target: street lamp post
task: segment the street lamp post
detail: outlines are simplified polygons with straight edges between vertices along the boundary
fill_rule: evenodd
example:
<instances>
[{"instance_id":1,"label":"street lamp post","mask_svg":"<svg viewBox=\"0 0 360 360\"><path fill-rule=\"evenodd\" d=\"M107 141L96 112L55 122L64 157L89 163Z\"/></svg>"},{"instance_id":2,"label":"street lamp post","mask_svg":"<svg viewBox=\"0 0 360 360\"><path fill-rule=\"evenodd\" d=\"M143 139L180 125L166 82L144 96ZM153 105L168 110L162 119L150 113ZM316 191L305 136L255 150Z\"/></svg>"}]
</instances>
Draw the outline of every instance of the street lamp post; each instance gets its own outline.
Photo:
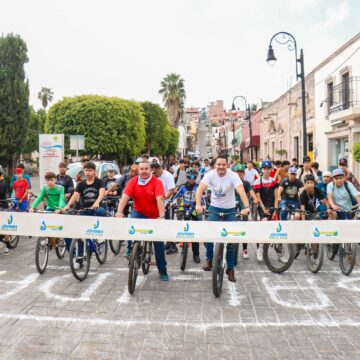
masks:
<instances>
[{"instance_id":1,"label":"street lamp post","mask_svg":"<svg viewBox=\"0 0 360 360\"><path fill-rule=\"evenodd\" d=\"M250 144L249 143L250 150L250 159L253 160L253 155L252 136L252 130L251 115L250 106L247 102L246 98L243 96L235 96L232 102L232 111L236 111L235 102L236 99L239 98L243 100L245 104L245 108L246 114L245 120L248 120L249 122L249 126ZM234 122L233 124L233 130L234 128ZM235 148L235 144L234 142L234 146Z\"/></svg>"},{"instance_id":2,"label":"street lamp post","mask_svg":"<svg viewBox=\"0 0 360 360\"><path fill-rule=\"evenodd\" d=\"M301 81L301 87L302 109L302 116L303 138L303 155L306 156L307 154L307 143L306 120L306 113L305 90L305 83L304 60L303 49L300 50L300 57L298 58L297 48L297 44L295 39L293 35L287 32L279 32L272 36L269 45L267 59L268 64L273 65L277 60L274 54L272 46L272 41L275 40L279 44L283 45L287 45L289 51L295 50L296 70L297 81L299 78ZM300 72L299 74L298 64L300 64Z\"/></svg>"}]
</instances>

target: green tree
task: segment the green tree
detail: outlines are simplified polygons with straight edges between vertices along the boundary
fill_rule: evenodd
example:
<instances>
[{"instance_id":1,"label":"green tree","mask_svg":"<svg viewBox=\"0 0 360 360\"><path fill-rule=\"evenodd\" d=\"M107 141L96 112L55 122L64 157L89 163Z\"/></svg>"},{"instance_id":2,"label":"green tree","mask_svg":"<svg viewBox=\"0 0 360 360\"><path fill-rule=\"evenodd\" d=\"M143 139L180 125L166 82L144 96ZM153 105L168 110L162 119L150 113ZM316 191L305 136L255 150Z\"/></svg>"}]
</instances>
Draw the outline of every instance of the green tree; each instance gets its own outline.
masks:
<instances>
[{"instance_id":1,"label":"green tree","mask_svg":"<svg viewBox=\"0 0 360 360\"><path fill-rule=\"evenodd\" d=\"M207 110L206 107L203 107L201 110L200 116L200 120L202 121L206 121L208 116L207 114Z\"/></svg>"},{"instance_id":2,"label":"green tree","mask_svg":"<svg viewBox=\"0 0 360 360\"><path fill-rule=\"evenodd\" d=\"M18 158L26 141L26 131L30 119L29 96L29 91L28 80L26 79L24 65L28 62L27 49L26 44L19 35L11 34L0 37L0 133L0 163L7 166L8 172L12 173L15 162Z\"/></svg>"},{"instance_id":3,"label":"green tree","mask_svg":"<svg viewBox=\"0 0 360 360\"><path fill-rule=\"evenodd\" d=\"M178 74L172 73L165 76L161 83L161 87L158 94L162 95L164 104L168 112L170 122L172 126L177 127L184 112L186 94L184 86L184 80Z\"/></svg>"},{"instance_id":4,"label":"green tree","mask_svg":"<svg viewBox=\"0 0 360 360\"><path fill-rule=\"evenodd\" d=\"M43 119L42 114L38 111L37 113L31 106L30 111L30 117L29 126L26 132L26 141L23 147L22 152L25 153L30 153L34 151L38 151L39 147L39 134L43 132Z\"/></svg>"},{"instance_id":5,"label":"green tree","mask_svg":"<svg viewBox=\"0 0 360 360\"><path fill-rule=\"evenodd\" d=\"M146 145L145 152L152 155L163 155L166 149L168 140L167 133L166 129L170 127L167 119L167 115L165 111L158 105L150 102L141 103L144 113L145 117L146 138L145 147Z\"/></svg>"},{"instance_id":6,"label":"green tree","mask_svg":"<svg viewBox=\"0 0 360 360\"><path fill-rule=\"evenodd\" d=\"M101 154L109 158L115 158L123 160L127 157L132 157L138 155L144 147L145 141L145 124L142 106L137 102L117 98L92 95L85 95L71 98L65 98L55 104L49 109L46 120L45 129L47 133L62 133L66 135L66 151L69 151L69 135L81 134L85 135L85 141L86 153L93 155Z\"/></svg>"},{"instance_id":7,"label":"green tree","mask_svg":"<svg viewBox=\"0 0 360 360\"><path fill-rule=\"evenodd\" d=\"M45 112L47 107L48 107L49 103L51 103L53 99L53 92L50 88L44 87L42 87L40 91L38 93L38 98L41 102L44 110Z\"/></svg>"},{"instance_id":8,"label":"green tree","mask_svg":"<svg viewBox=\"0 0 360 360\"><path fill-rule=\"evenodd\" d=\"M169 127L170 132L169 133L169 140L167 148L165 154L167 156L175 155L177 151L178 147L179 137L179 133L177 129L175 128Z\"/></svg>"},{"instance_id":9,"label":"green tree","mask_svg":"<svg viewBox=\"0 0 360 360\"><path fill-rule=\"evenodd\" d=\"M360 162L360 142L358 142L353 145L353 157L355 161Z\"/></svg>"}]
</instances>

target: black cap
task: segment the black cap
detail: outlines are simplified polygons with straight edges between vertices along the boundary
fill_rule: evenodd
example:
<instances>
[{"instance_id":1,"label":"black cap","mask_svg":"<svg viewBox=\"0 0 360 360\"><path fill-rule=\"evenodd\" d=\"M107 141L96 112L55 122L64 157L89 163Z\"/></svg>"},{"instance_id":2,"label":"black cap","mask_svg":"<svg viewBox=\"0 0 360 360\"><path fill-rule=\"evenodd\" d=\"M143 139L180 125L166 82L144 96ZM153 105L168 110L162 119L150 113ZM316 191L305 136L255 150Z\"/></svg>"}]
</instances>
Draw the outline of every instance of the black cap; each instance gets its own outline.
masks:
<instances>
[{"instance_id":1,"label":"black cap","mask_svg":"<svg viewBox=\"0 0 360 360\"><path fill-rule=\"evenodd\" d=\"M90 161L86 162L84 165L84 169L91 169L96 170L96 166L94 162Z\"/></svg>"},{"instance_id":2,"label":"black cap","mask_svg":"<svg viewBox=\"0 0 360 360\"><path fill-rule=\"evenodd\" d=\"M162 166L157 162L152 162L150 165L151 168L154 169L158 169Z\"/></svg>"},{"instance_id":3,"label":"black cap","mask_svg":"<svg viewBox=\"0 0 360 360\"><path fill-rule=\"evenodd\" d=\"M347 158L340 158L339 161L339 165L346 165L347 166L348 165L348 161Z\"/></svg>"},{"instance_id":4,"label":"black cap","mask_svg":"<svg viewBox=\"0 0 360 360\"><path fill-rule=\"evenodd\" d=\"M304 182L306 183L307 181L311 181L315 182L315 177L311 174L309 174L304 177Z\"/></svg>"},{"instance_id":5,"label":"black cap","mask_svg":"<svg viewBox=\"0 0 360 360\"><path fill-rule=\"evenodd\" d=\"M306 162L310 162L311 160L309 156L305 156L303 159L304 164Z\"/></svg>"}]
</instances>

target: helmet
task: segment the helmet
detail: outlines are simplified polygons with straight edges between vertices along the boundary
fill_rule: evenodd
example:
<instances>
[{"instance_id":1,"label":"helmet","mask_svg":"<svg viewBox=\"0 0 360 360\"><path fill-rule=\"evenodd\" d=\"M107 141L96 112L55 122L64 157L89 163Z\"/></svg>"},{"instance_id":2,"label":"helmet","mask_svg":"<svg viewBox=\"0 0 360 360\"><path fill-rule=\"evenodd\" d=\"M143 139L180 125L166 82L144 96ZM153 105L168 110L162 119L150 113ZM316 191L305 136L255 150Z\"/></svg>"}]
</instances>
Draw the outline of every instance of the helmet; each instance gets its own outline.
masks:
<instances>
[{"instance_id":1,"label":"helmet","mask_svg":"<svg viewBox=\"0 0 360 360\"><path fill-rule=\"evenodd\" d=\"M266 160L262 162L260 167L262 168L260 169L265 168L272 168L272 165L271 161Z\"/></svg>"},{"instance_id":2,"label":"helmet","mask_svg":"<svg viewBox=\"0 0 360 360\"><path fill-rule=\"evenodd\" d=\"M195 180L197 178L198 174L198 173L195 169L191 168L187 170L186 173L186 177L189 179Z\"/></svg>"},{"instance_id":3,"label":"helmet","mask_svg":"<svg viewBox=\"0 0 360 360\"><path fill-rule=\"evenodd\" d=\"M306 183L307 181L311 181L315 182L315 177L311 174L309 174L304 177L304 182Z\"/></svg>"}]
</instances>

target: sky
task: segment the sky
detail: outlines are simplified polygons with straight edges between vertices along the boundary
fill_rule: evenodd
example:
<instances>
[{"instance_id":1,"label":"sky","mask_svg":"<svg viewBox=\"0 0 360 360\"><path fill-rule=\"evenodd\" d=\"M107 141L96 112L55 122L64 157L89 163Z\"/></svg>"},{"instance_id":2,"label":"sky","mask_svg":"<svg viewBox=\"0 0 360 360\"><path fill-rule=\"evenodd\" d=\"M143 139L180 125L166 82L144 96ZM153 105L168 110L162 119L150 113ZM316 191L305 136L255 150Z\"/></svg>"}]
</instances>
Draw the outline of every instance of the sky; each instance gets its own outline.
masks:
<instances>
[{"instance_id":1,"label":"sky","mask_svg":"<svg viewBox=\"0 0 360 360\"><path fill-rule=\"evenodd\" d=\"M42 107L36 95L42 86L49 87L54 91L54 103L62 98L85 94L99 94L162 104L162 99L158 93L161 81L166 74L175 72L185 80L186 106L202 107L215 100L222 99L230 109L232 100L237 95L245 96L248 102L273 101L296 82L295 63L295 54L284 45L274 44L274 51L278 61L274 67L270 67L265 61L271 36L280 31L290 32L296 39L299 49L303 47L306 75L318 64L359 32L360 0L127 0L0 0L0 33L4 35L11 32L18 34L27 42L29 60L26 70L30 85L30 102L36 108Z\"/></svg>"}]
</instances>

